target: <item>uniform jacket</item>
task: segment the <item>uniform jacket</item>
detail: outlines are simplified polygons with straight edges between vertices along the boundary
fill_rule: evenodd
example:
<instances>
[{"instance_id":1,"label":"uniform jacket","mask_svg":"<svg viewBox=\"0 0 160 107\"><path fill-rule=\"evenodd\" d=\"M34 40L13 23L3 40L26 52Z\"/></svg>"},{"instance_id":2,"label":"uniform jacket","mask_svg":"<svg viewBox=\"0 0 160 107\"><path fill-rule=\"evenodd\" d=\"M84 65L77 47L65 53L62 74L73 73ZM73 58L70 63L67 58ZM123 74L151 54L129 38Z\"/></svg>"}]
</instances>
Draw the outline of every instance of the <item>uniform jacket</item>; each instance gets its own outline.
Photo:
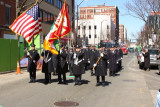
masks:
<instances>
[{"instance_id":1,"label":"uniform jacket","mask_svg":"<svg viewBox=\"0 0 160 107\"><path fill-rule=\"evenodd\" d=\"M74 52L73 59L74 59L73 70L73 74L76 75L84 74L85 73L84 70L83 66L84 67L83 65L83 61L84 53L80 51L81 52Z\"/></svg>"},{"instance_id":2,"label":"uniform jacket","mask_svg":"<svg viewBox=\"0 0 160 107\"><path fill-rule=\"evenodd\" d=\"M117 51L115 50L114 52L112 51L110 51L108 55L108 60L109 64L108 64L110 72L111 71L116 71L117 69L117 59L118 61L117 55Z\"/></svg>"},{"instance_id":3,"label":"uniform jacket","mask_svg":"<svg viewBox=\"0 0 160 107\"><path fill-rule=\"evenodd\" d=\"M36 72L36 69L37 65L36 64L40 57L37 51L38 50L30 50L29 52L31 57L33 58L31 58L28 56L27 55L28 59L28 72L32 72L30 71ZM37 61L34 63L33 60Z\"/></svg>"},{"instance_id":4,"label":"uniform jacket","mask_svg":"<svg viewBox=\"0 0 160 107\"><path fill-rule=\"evenodd\" d=\"M49 73L53 72L53 68L52 57L52 53L48 50L44 51L43 51L41 55L42 57L43 55L43 60L42 73Z\"/></svg>"},{"instance_id":5,"label":"uniform jacket","mask_svg":"<svg viewBox=\"0 0 160 107\"><path fill-rule=\"evenodd\" d=\"M98 76L106 76L107 74L107 69L106 71L107 67L106 63L107 57L108 56L104 54L103 58L102 56L101 58L97 64L97 66L95 68L95 75ZM97 51L95 54L96 54L96 60L98 60L100 56L101 53Z\"/></svg>"},{"instance_id":6,"label":"uniform jacket","mask_svg":"<svg viewBox=\"0 0 160 107\"><path fill-rule=\"evenodd\" d=\"M69 65L73 66L73 52L69 52L67 56L67 60L68 64L71 64Z\"/></svg>"},{"instance_id":7,"label":"uniform jacket","mask_svg":"<svg viewBox=\"0 0 160 107\"><path fill-rule=\"evenodd\" d=\"M58 60L58 55L54 54L52 54L52 63L54 68L57 68Z\"/></svg>"},{"instance_id":8,"label":"uniform jacket","mask_svg":"<svg viewBox=\"0 0 160 107\"><path fill-rule=\"evenodd\" d=\"M68 72L68 67L66 59L67 58L67 54L65 50L64 49L59 53L58 58L58 71L57 72L61 74Z\"/></svg>"},{"instance_id":9,"label":"uniform jacket","mask_svg":"<svg viewBox=\"0 0 160 107\"><path fill-rule=\"evenodd\" d=\"M90 67L88 67L92 69L93 68L93 64L95 64L97 60L96 61L96 57L95 54L97 50L91 50L89 51L90 55L89 53L90 57Z\"/></svg>"}]
</instances>

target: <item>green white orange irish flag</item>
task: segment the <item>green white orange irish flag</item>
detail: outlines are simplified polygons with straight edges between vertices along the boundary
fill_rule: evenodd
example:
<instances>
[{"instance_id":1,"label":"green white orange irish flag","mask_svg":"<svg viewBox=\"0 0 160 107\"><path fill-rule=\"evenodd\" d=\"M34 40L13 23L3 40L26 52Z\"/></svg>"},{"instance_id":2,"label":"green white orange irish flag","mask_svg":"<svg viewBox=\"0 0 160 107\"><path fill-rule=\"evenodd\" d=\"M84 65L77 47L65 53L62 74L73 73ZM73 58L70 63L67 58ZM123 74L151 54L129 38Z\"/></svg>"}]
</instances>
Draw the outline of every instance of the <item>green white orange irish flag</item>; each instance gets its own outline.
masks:
<instances>
[{"instance_id":1,"label":"green white orange irish flag","mask_svg":"<svg viewBox=\"0 0 160 107\"><path fill-rule=\"evenodd\" d=\"M50 32L49 32L45 38L44 43L44 48L45 50L49 50L53 53L51 54L58 54L58 51L54 48L56 47L52 47L53 44L55 40L57 40L67 35L71 30L69 18L68 13L66 1L65 1L63 6L55 22L51 28Z\"/></svg>"}]
</instances>

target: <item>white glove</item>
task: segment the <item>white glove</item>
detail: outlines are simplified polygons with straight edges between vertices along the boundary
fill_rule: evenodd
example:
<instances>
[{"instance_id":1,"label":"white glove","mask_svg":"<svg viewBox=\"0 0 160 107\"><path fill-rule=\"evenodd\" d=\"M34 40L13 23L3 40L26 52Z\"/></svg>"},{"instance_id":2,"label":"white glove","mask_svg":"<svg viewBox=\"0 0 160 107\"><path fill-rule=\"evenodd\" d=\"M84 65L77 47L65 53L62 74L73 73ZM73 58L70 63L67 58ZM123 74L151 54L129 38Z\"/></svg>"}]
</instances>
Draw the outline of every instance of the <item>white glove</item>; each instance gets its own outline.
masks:
<instances>
[{"instance_id":1,"label":"white glove","mask_svg":"<svg viewBox=\"0 0 160 107\"><path fill-rule=\"evenodd\" d=\"M101 53L101 57L105 56L103 55L105 54Z\"/></svg>"},{"instance_id":2,"label":"white glove","mask_svg":"<svg viewBox=\"0 0 160 107\"><path fill-rule=\"evenodd\" d=\"M62 50L60 48L60 53L62 53Z\"/></svg>"},{"instance_id":3,"label":"white glove","mask_svg":"<svg viewBox=\"0 0 160 107\"><path fill-rule=\"evenodd\" d=\"M95 64L92 66L96 67L98 65Z\"/></svg>"},{"instance_id":4,"label":"white glove","mask_svg":"<svg viewBox=\"0 0 160 107\"><path fill-rule=\"evenodd\" d=\"M34 63L37 63L35 62L37 61L33 60Z\"/></svg>"},{"instance_id":5,"label":"white glove","mask_svg":"<svg viewBox=\"0 0 160 107\"><path fill-rule=\"evenodd\" d=\"M117 63L118 65L118 62Z\"/></svg>"},{"instance_id":6,"label":"white glove","mask_svg":"<svg viewBox=\"0 0 160 107\"><path fill-rule=\"evenodd\" d=\"M75 52L73 57L75 60L76 56L76 55Z\"/></svg>"},{"instance_id":7,"label":"white glove","mask_svg":"<svg viewBox=\"0 0 160 107\"><path fill-rule=\"evenodd\" d=\"M123 59L121 56L121 61Z\"/></svg>"},{"instance_id":8,"label":"white glove","mask_svg":"<svg viewBox=\"0 0 160 107\"><path fill-rule=\"evenodd\" d=\"M107 61L108 63L109 65L109 61Z\"/></svg>"},{"instance_id":9,"label":"white glove","mask_svg":"<svg viewBox=\"0 0 160 107\"><path fill-rule=\"evenodd\" d=\"M87 62L90 63L90 61Z\"/></svg>"},{"instance_id":10,"label":"white glove","mask_svg":"<svg viewBox=\"0 0 160 107\"><path fill-rule=\"evenodd\" d=\"M27 52L27 56L31 55L29 54L31 53Z\"/></svg>"}]
</instances>

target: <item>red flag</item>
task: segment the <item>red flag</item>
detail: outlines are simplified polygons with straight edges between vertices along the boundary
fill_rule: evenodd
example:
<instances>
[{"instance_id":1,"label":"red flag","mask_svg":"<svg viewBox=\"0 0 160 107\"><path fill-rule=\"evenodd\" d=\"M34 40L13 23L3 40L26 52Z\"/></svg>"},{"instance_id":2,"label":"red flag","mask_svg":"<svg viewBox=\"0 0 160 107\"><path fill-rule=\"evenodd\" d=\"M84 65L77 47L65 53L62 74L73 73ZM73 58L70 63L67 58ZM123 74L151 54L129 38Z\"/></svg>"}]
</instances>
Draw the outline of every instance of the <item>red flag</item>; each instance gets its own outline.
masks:
<instances>
[{"instance_id":1,"label":"red flag","mask_svg":"<svg viewBox=\"0 0 160 107\"><path fill-rule=\"evenodd\" d=\"M53 28L51 28L50 32L49 32L44 41L44 48L45 50L49 50L54 54L58 54L57 50L56 52L55 50L52 46L54 41L63 37L67 35L71 30L69 18L68 13L66 1L65 1L61 11L60 12L57 18L55 24L54 22Z\"/></svg>"}]
</instances>

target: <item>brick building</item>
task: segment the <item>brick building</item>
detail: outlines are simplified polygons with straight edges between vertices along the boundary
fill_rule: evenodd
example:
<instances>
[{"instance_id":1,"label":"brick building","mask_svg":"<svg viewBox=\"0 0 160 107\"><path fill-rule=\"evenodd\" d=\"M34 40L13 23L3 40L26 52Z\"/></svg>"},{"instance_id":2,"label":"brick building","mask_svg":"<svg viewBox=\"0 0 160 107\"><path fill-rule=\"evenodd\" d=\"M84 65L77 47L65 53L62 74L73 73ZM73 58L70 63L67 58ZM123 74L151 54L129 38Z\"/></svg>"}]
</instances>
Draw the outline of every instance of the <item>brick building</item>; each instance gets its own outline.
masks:
<instances>
[{"instance_id":1,"label":"brick building","mask_svg":"<svg viewBox=\"0 0 160 107\"><path fill-rule=\"evenodd\" d=\"M127 30L125 26L121 24L119 26L119 43L121 44L122 43L126 44L127 42Z\"/></svg>"},{"instance_id":2,"label":"brick building","mask_svg":"<svg viewBox=\"0 0 160 107\"><path fill-rule=\"evenodd\" d=\"M119 37L119 10L117 6L106 6L105 4L103 5L94 6L84 7L80 7L79 14L79 19L85 20L86 19L93 19L94 17L94 15L110 15L112 18L112 20L115 25L115 40L118 41Z\"/></svg>"},{"instance_id":3,"label":"brick building","mask_svg":"<svg viewBox=\"0 0 160 107\"><path fill-rule=\"evenodd\" d=\"M11 35L16 35L9 29L9 25L15 20L16 16L16 0L0 0L0 14L1 12L0 21L0 38L4 38L9 37L13 38L16 37Z\"/></svg>"},{"instance_id":4,"label":"brick building","mask_svg":"<svg viewBox=\"0 0 160 107\"><path fill-rule=\"evenodd\" d=\"M119 28L119 38L120 42L123 42L124 44L124 25L121 25L120 23Z\"/></svg>"}]
</instances>

